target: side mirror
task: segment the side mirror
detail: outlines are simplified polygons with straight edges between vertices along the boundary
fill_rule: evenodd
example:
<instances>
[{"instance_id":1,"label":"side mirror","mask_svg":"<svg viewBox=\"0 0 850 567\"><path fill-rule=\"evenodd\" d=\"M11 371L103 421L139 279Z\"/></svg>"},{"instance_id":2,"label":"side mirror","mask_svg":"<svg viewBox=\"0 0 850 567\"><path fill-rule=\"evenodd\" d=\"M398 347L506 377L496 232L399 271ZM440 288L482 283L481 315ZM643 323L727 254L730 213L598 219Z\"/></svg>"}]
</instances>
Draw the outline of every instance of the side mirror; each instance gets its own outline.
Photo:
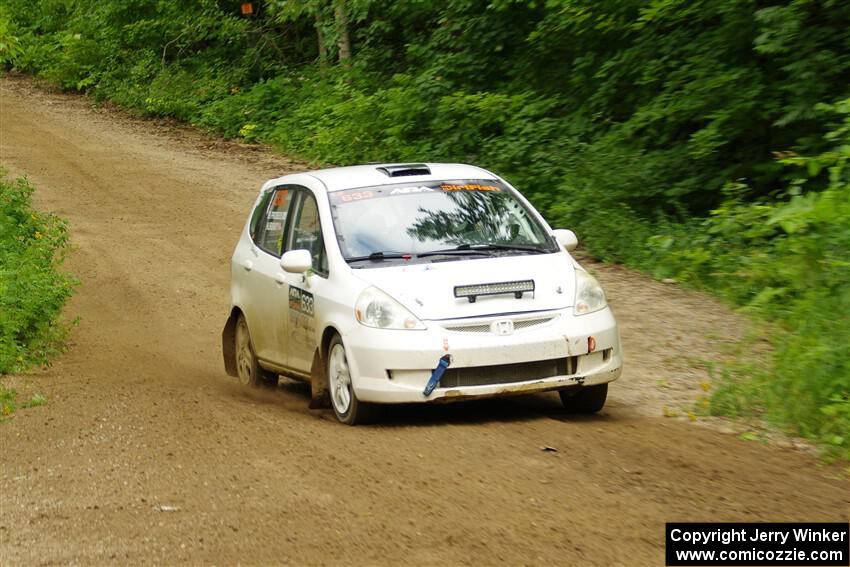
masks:
<instances>
[{"instance_id":1,"label":"side mirror","mask_svg":"<svg viewBox=\"0 0 850 567\"><path fill-rule=\"evenodd\" d=\"M282 255L280 263L281 267L285 272L294 273L304 273L311 269L312 265L312 257L310 251L301 249L302 250L292 250L285 253Z\"/></svg>"},{"instance_id":2,"label":"side mirror","mask_svg":"<svg viewBox=\"0 0 850 567\"><path fill-rule=\"evenodd\" d=\"M578 246L578 241L577 237L573 231L565 229L558 229L553 231L553 234L556 240L565 250L570 251L574 250Z\"/></svg>"}]
</instances>

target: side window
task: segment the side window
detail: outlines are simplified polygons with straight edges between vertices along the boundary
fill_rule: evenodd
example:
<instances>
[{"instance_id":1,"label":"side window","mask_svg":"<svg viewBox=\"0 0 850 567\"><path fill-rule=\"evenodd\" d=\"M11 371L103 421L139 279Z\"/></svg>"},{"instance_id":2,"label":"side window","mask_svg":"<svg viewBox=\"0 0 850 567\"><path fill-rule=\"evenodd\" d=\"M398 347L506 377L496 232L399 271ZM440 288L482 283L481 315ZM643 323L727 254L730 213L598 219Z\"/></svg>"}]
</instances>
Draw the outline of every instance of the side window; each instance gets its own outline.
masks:
<instances>
[{"instance_id":1,"label":"side window","mask_svg":"<svg viewBox=\"0 0 850 567\"><path fill-rule=\"evenodd\" d=\"M252 239L256 244L258 241L258 234L261 219L265 216L269 203L274 192L273 190L268 190L262 197L255 208L252 214L249 231Z\"/></svg>"},{"instance_id":2,"label":"side window","mask_svg":"<svg viewBox=\"0 0 850 567\"><path fill-rule=\"evenodd\" d=\"M316 273L323 274L328 274L327 262L317 204L314 195L304 190L296 211L290 239L286 246L286 251L304 249L310 251L313 258L313 268Z\"/></svg>"},{"instance_id":3,"label":"side window","mask_svg":"<svg viewBox=\"0 0 850 567\"><path fill-rule=\"evenodd\" d=\"M286 227L288 214L293 197L297 192L287 188L278 188L272 192L271 203L266 214L260 218L256 232L255 241L260 248L276 256L280 256L283 245L284 232Z\"/></svg>"}]
</instances>

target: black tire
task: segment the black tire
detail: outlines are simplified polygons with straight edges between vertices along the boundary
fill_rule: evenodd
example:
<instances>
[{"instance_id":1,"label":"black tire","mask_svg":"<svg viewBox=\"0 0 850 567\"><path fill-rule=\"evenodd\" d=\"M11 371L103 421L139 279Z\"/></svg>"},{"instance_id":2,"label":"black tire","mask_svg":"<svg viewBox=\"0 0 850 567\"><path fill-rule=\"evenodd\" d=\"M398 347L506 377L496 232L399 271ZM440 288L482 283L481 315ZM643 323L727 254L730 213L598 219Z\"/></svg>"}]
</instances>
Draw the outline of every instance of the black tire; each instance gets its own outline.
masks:
<instances>
[{"instance_id":1,"label":"black tire","mask_svg":"<svg viewBox=\"0 0 850 567\"><path fill-rule=\"evenodd\" d=\"M277 386L279 378L278 374L267 371L260 366L254 352L246 319L241 313L238 318L234 335L237 375L240 383L245 386L256 387L266 387L273 388Z\"/></svg>"},{"instance_id":2,"label":"black tire","mask_svg":"<svg viewBox=\"0 0 850 567\"><path fill-rule=\"evenodd\" d=\"M590 386L584 386L559 391L560 397L565 408L570 412L584 414L591 414L596 413L604 407L607 397L608 383Z\"/></svg>"},{"instance_id":3,"label":"black tire","mask_svg":"<svg viewBox=\"0 0 850 567\"><path fill-rule=\"evenodd\" d=\"M335 335L330 341L327 353L327 378L331 401L331 405L335 415L340 422L347 425L356 425L372 422L377 415L376 406L359 401L354 390L343 343L340 335Z\"/></svg>"}]
</instances>

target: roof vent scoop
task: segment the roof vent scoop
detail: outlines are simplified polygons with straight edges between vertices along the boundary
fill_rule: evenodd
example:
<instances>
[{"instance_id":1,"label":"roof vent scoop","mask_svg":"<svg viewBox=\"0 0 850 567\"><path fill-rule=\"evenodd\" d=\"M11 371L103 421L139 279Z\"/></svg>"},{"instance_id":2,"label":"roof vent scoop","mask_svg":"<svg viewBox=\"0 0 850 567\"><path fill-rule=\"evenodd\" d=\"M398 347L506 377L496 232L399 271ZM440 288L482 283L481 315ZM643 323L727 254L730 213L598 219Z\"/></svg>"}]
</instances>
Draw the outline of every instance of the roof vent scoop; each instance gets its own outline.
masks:
<instances>
[{"instance_id":1,"label":"roof vent scoop","mask_svg":"<svg viewBox=\"0 0 850 567\"><path fill-rule=\"evenodd\" d=\"M401 164L399 165L389 165L376 168L379 171L389 177L400 177L409 176L430 175L431 172L428 166L424 164Z\"/></svg>"}]
</instances>

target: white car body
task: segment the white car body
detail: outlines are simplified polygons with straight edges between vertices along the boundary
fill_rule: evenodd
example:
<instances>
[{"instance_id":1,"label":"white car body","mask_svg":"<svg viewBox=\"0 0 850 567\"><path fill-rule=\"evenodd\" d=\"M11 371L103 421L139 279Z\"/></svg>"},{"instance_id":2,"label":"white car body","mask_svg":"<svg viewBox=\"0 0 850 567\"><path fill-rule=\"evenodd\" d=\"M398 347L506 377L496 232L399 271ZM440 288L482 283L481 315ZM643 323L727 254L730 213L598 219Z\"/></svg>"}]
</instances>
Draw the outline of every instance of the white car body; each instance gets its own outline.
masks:
<instances>
[{"instance_id":1,"label":"white car body","mask_svg":"<svg viewBox=\"0 0 850 567\"><path fill-rule=\"evenodd\" d=\"M223 336L225 364L229 374L238 375L239 344L234 345L234 329L240 314L247 324L252 352L261 370L312 382L314 408L327 400L328 348L335 334L342 341L353 394L358 402L379 404L418 403L579 388L608 383L621 375L622 355L616 321L608 306L579 316L574 311L577 271L584 271L563 247L549 253L460 258L450 261L372 262L357 267L346 261L337 236L330 196L339 191L409 183L454 180L496 181L508 188L553 240L555 232L524 198L503 179L478 167L454 164L421 164L430 174L393 177L381 169L395 167L375 165L338 168L283 176L264 183L232 256L231 312ZM315 199L324 247L323 267L300 273L286 271L281 264L310 261L308 256L286 252L282 259L262 248L252 236L252 218L278 229L299 222L289 215L271 211L285 199L309 201L309 194ZM394 299L415 317L417 328L374 328L359 322L354 309L362 293L372 286ZM500 294L456 297L456 286L472 286L533 280L534 292ZM428 396L423 392L441 358L448 353L452 362L437 387ZM272 197L264 218L253 213L269 192L286 186Z\"/></svg>"}]
</instances>

